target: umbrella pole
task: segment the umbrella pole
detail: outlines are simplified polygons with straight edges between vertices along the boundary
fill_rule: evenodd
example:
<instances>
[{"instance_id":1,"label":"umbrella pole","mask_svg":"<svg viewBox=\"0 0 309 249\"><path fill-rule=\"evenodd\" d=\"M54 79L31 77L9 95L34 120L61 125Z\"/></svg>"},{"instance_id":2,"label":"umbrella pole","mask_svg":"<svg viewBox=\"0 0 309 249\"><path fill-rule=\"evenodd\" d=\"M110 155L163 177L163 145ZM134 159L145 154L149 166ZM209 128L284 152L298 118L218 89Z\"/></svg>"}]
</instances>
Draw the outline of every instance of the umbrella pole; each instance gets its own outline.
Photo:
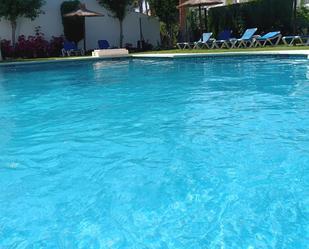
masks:
<instances>
[{"instance_id":1,"label":"umbrella pole","mask_svg":"<svg viewBox=\"0 0 309 249\"><path fill-rule=\"evenodd\" d=\"M204 9L204 15L205 21L204 19L205 23L205 32L207 32L208 26L207 12L208 10L206 6Z\"/></svg>"},{"instance_id":2,"label":"umbrella pole","mask_svg":"<svg viewBox=\"0 0 309 249\"><path fill-rule=\"evenodd\" d=\"M293 32L295 36L296 34L296 24L297 10L297 0L294 0L293 3Z\"/></svg>"},{"instance_id":3,"label":"umbrella pole","mask_svg":"<svg viewBox=\"0 0 309 249\"><path fill-rule=\"evenodd\" d=\"M185 27L185 38L184 36L185 40L189 41L187 40L189 40L188 33L188 19L186 14Z\"/></svg>"},{"instance_id":4,"label":"umbrella pole","mask_svg":"<svg viewBox=\"0 0 309 249\"><path fill-rule=\"evenodd\" d=\"M200 28L201 34L203 30L202 20L201 7L201 5L199 5L199 16Z\"/></svg>"},{"instance_id":5,"label":"umbrella pole","mask_svg":"<svg viewBox=\"0 0 309 249\"><path fill-rule=\"evenodd\" d=\"M86 28L85 17L83 17L84 25L84 52L86 55Z\"/></svg>"}]
</instances>

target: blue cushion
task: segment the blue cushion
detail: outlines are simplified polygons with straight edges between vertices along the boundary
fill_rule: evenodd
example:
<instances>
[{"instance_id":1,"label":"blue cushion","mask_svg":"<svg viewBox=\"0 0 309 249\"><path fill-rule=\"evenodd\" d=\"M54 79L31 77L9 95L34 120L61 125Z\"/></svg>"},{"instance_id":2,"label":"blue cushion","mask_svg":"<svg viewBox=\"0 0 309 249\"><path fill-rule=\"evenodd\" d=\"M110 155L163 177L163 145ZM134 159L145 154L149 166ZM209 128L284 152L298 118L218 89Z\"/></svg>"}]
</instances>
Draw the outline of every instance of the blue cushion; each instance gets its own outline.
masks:
<instances>
[{"instance_id":1,"label":"blue cushion","mask_svg":"<svg viewBox=\"0 0 309 249\"><path fill-rule=\"evenodd\" d=\"M98 43L99 48L102 49L108 49L110 46L108 41L106 40L99 40Z\"/></svg>"},{"instance_id":2,"label":"blue cushion","mask_svg":"<svg viewBox=\"0 0 309 249\"><path fill-rule=\"evenodd\" d=\"M209 40L212 35L212 33L203 33L202 38L202 42L208 42Z\"/></svg>"},{"instance_id":3,"label":"blue cushion","mask_svg":"<svg viewBox=\"0 0 309 249\"><path fill-rule=\"evenodd\" d=\"M232 31L230 30L226 30L222 31L220 34L219 32L218 39L219 40L221 41L225 40L229 40L231 37Z\"/></svg>"},{"instance_id":4,"label":"blue cushion","mask_svg":"<svg viewBox=\"0 0 309 249\"><path fill-rule=\"evenodd\" d=\"M64 50L68 51L73 50L77 50L77 48L74 42L66 41L64 41L64 47L63 45Z\"/></svg>"},{"instance_id":5,"label":"blue cushion","mask_svg":"<svg viewBox=\"0 0 309 249\"><path fill-rule=\"evenodd\" d=\"M270 32L256 39L260 40L264 40L273 38L277 36L281 33L280 31L276 31L274 32Z\"/></svg>"},{"instance_id":6,"label":"blue cushion","mask_svg":"<svg viewBox=\"0 0 309 249\"><path fill-rule=\"evenodd\" d=\"M257 28L250 28L252 29L247 29L243 35L240 39L243 40L248 40L252 39L253 36L257 30Z\"/></svg>"}]
</instances>

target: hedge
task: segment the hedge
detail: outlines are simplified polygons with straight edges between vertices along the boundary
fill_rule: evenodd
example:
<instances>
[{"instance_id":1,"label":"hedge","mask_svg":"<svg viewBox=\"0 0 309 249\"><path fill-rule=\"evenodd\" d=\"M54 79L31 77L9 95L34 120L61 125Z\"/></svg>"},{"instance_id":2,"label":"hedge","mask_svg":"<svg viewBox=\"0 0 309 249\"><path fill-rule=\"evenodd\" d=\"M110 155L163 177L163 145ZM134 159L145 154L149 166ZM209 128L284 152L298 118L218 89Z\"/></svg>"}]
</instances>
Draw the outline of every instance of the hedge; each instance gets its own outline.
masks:
<instances>
[{"instance_id":1,"label":"hedge","mask_svg":"<svg viewBox=\"0 0 309 249\"><path fill-rule=\"evenodd\" d=\"M209 11L208 29L217 35L221 31L227 29L231 29L236 37L239 35L247 28L257 27L260 33L280 30L284 34L292 34L293 27L293 0L255 0L250 2L239 4L235 4L221 7L211 8Z\"/></svg>"},{"instance_id":2,"label":"hedge","mask_svg":"<svg viewBox=\"0 0 309 249\"><path fill-rule=\"evenodd\" d=\"M64 29L64 34L66 39L70 41L74 41L76 44L84 38L84 19L81 17L74 17L66 18L62 16L77 9L80 4L80 0L73 0L71 1L66 1L61 4L61 9L62 21Z\"/></svg>"}]
</instances>

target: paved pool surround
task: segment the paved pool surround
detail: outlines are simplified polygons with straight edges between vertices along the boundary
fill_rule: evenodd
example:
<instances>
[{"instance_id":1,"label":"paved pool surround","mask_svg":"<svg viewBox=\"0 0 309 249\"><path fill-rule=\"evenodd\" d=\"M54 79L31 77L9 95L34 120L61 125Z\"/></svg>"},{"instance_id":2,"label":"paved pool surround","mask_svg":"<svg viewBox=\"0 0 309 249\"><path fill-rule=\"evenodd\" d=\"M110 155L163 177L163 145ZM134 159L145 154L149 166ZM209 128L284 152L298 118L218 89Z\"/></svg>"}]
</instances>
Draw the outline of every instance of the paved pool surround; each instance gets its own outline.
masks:
<instances>
[{"instance_id":1,"label":"paved pool surround","mask_svg":"<svg viewBox=\"0 0 309 249\"><path fill-rule=\"evenodd\" d=\"M309 50L285 50L277 51L257 51L249 52L251 51L243 52L225 52L203 53L146 53L142 53L122 55L121 58L172 58L170 59L177 58L184 58L216 56L243 56L266 55L285 55L307 57L309 60ZM59 62L73 61L90 60L102 60L107 59L120 58L119 56L109 55L111 56L97 57L90 56L70 57L49 58L38 60L12 61L6 62L0 60L0 66L14 65L27 64L48 63Z\"/></svg>"}]
</instances>

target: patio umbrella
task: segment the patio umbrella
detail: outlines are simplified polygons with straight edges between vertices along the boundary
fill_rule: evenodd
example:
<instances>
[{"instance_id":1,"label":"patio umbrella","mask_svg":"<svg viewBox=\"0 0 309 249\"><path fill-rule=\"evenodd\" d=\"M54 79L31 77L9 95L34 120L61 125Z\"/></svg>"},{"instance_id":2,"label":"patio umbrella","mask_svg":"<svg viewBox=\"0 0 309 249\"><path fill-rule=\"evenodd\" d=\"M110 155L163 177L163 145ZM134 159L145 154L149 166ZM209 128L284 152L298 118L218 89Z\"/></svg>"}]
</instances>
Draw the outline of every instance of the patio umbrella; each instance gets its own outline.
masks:
<instances>
[{"instance_id":1,"label":"patio umbrella","mask_svg":"<svg viewBox=\"0 0 309 249\"><path fill-rule=\"evenodd\" d=\"M184 3L179 5L178 8L187 7L198 7L199 9L199 18L201 27L200 27L202 31L202 6L207 7L221 4L224 2L221 0L189 0L185 2ZM207 9L206 8L204 13L205 15L205 28L207 28Z\"/></svg>"},{"instance_id":2,"label":"patio umbrella","mask_svg":"<svg viewBox=\"0 0 309 249\"><path fill-rule=\"evenodd\" d=\"M84 49L86 52L86 41L85 18L88 17L94 17L105 16L102 14L97 12L91 11L86 8L85 4L80 4L78 9L72 12L66 14L63 16L68 18L71 17L82 17L84 22Z\"/></svg>"}]
</instances>

